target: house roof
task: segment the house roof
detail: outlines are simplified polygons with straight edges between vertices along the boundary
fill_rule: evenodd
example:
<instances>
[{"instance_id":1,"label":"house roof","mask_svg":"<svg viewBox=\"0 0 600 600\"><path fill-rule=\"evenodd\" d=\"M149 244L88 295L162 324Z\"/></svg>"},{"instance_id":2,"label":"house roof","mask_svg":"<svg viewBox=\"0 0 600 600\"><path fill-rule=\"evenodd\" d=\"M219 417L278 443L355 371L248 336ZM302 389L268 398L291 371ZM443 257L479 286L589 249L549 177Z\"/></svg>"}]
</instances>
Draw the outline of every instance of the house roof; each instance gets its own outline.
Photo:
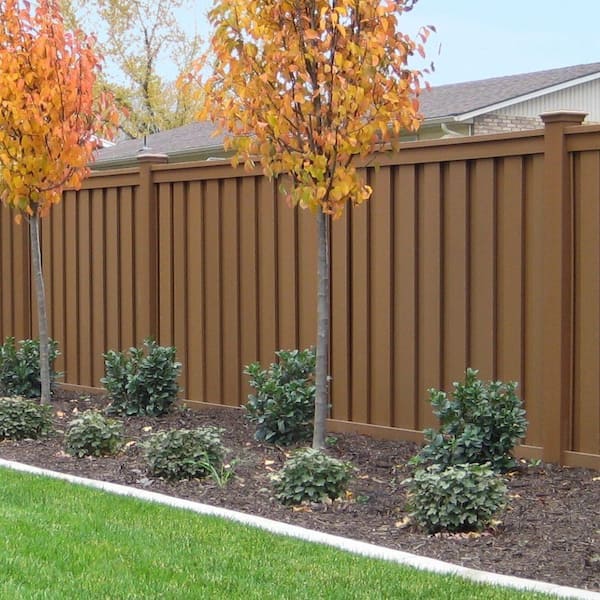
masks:
<instances>
[{"instance_id":1,"label":"house roof","mask_svg":"<svg viewBox=\"0 0 600 600\"><path fill-rule=\"evenodd\" d=\"M100 149L97 153L94 168L102 168L104 162L112 166L124 162L129 162L144 150L154 153L163 153L173 157L201 151L205 153L218 155L223 153L223 135L214 136L215 127L211 122L194 122L181 127L147 135L145 148L143 139L137 139L123 140L112 146Z\"/></svg>"},{"instance_id":2,"label":"house roof","mask_svg":"<svg viewBox=\"0 0 600 600\"><path fill-rule=\"evenodd\" d=\"M513 103L523 100L526 95L546 93L556 86L565 87L579 83L581 79L600 77L600 62L535 72L439 86L424 91L420 98L421 111L426 120L483 112L502 103Z\"/></svg>"},{"instance_id":3,"label":"house roof","mask_svg":"<svg viewBox=\"0 0 600 600\"><path fill-rule=\"evenodd\" d=\"M524 100L600 77L600 62L535 72L439 86L423 91L420 102L425 121L463 120ZM167 154L171 160L183 160L189 156L198 159L224 156L222 135L214 136L215 126L207 121L192 123L181 127L149 135L146 140L146 146L150 152ZM134 164L137 156L144 148L144 141L140 139L122 141L113 146L99 149L93 168L100 169Z\"/></svg>"}]
</instances>

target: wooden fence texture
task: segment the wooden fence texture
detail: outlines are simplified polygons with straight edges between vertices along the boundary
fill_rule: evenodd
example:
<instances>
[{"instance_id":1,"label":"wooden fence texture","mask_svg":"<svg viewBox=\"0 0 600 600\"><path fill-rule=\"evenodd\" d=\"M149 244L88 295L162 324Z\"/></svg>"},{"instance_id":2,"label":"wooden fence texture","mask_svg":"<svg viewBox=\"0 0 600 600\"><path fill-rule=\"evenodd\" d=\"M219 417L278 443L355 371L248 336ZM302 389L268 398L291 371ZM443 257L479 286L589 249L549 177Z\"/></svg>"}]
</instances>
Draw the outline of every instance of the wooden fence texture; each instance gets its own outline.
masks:
<instances>
[{"instance_id":1,"label":"wooden fence texture","mask_svg":"<svg viewBox=\"0 0 600 600\"><path fill-rule=\"evenodd\" d=\"M426 390L461 379L467 366L478 368L482 377L519 381L530 425L521 454L566 464L600 467L600 126L578 126L582 116L561 113L546 116L545 129L529 132L406 144L399 153L376 155L363 169L375 193L366 205L349 209L332 227L332 328L331 351L332 403L330 429L340 431L351 429L381 436L418 440L422 429L434 424ZM103 372L102 353L107 349L125 349L149 336L176 347L183 366L183 396L191 402L241 406L249 390L241 369L251 361L272 362L275 349L312 346L316 337L316 219L308 212L290 209L279 197L278 185L258 174L236 170L223 163L160 164L160 158L147 155L136 169L94 173L79 192L68 192L44 224L42 245L52 336L59 341L63 355L58 365L68 383L97 387ZM28 268L29 249L25 228L14 224L5 208L0 221L1 335L22 338L36 333L35 304Z\"/></svg>"}]
</instances>

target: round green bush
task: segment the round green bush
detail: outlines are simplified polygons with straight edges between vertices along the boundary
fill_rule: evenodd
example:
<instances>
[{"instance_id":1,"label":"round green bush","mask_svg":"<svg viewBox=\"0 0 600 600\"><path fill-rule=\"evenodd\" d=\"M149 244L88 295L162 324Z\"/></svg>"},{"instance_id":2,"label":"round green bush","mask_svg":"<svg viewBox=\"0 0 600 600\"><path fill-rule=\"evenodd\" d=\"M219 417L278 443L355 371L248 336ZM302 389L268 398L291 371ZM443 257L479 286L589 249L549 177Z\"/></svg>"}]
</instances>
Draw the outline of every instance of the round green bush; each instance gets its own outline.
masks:
<instances>
[{"instance_id":1,"label":"round green bush","mask_svg":"<svg viewBox=\"0 0 600 600\"><path fill-rule=\"evenodd\" d=\"M177 382L181 369L181 363L176 361L176 348L160 346L153 340L149 338L144 341L142 348L131 347L127 353L110 350L103 355L105 367L105 376L100 380L108 392L111 403L108 409L109 414L114 414L132 416L137 415L142 416L146 415L157 416L165 414L176 400L179 389Z\"/></svg>"},{"instance_id":2,"label":"round green bush","mask_svg":"<svg viewBox=\"0 0 600 600\"><path fill-rule=\"evenodd\" d=\"M312 435L313 425L315 393L314 374L316 357L314 349L281 351L275 353L279 361L270 365L265 371L259 363L252 363L245 368L244 373L250 377L249 384L256 390L256 394L249 395L245 408L247 417L256 427L255 438L260 441L286 445L309 439Z\"/></svg>"},{"instance_id":3,"label":"round green bush","mask_svg":"<svg viewBox=\"0 0 600 600\"><path fill-rule=\"evenodd\" d=\"M292 457L287 460L279 474L274 477L273 483L276 494L276 498L284 504L296 505L306 501L315 502L322 502L328 499L333 500L343 495L346 490L353 469L351 465L329 456L320 450L312 449L303 449L294 453Z\"/></svg>"},{"instance_id":4,"label":"round green bush","mask_svg":"<svg viewBox=\"0 0 600 600\"><path fill-rule=\"evenodd\" d=\"M38 402L18 397L4 397L0 398L0 439L9 439L13 440L30 439L36 439L50 432L51 428L51 406L41 405Z\"/></svg>"},{"instance_id":5,"label":"round green bush","mask_svg":"<svg viewBox=\"0 0 600 600\"><path fill-rule=\"evenodd\" d=\"M424 469L418 469L411 478L403 482L409 486L407 507L416 523L431 533L443 531L454 532L480 531L490 524L493 517L504 507L507 489L503 479L492 470L488 464L461 464L446 467L439 465L432 465Z\"/></svg>"},{"instance_id":6,"label":"round green bush","mask_svg":"<svg viewBox=\"0 0 600 600\"><path fill-rule=\"evenodd\" d=\"M65 448L68 453L77 457L112 455L118 452L123 443L123 427L121 423L114 419L107 418L98 411L87 410L69 423L65 438Z\"/></svg>"},{"instance_id":7,"label":"round green bush","mask_svg":"<svg viewBox=\"0 0 600 600\"><path fill-rule=\"evenodd\" d=\"M453 383L454 390L449 397L445 392L433 389L429 390L430 398L434 413L440 422L440 430L426 429L424 433L426 445L414 460L417 464L442 464L446 466L467 463L489 463L496 472L505 472L517 464L511 453L517 442L525 435L528 426L522 402L516 393L517 382L504 383L500 381L483 382L477 378L478 370L467 369L465 381Z\"/></svg>"},{"instance_id":8,"label":"round green bush","mask_svg":"<svg viewBox=\"0 0 600 600\"><path fill-rule=\"evenodd\" d=\"M149 473L153 476L174 480L192 478L204 478L217 470L221 467L225 452L220 435L225 430L213 427L206 427L189 430L184 429L159 432L153 435L145 444L145 452Z\"/></svg>"},{"instance_id":9,"label":"round green bush","mask_svg":"<svg viewBox=\"0 0 600 600\"><path fill-rule=\"evenodd\" d=\"M0 395L9 397L39 398L41 394L40 369L40 355L39 340L27 339L16 342L15 337L7 337L0 347ZM50 377L51 385L61 374L54 371L54 362L59 355L58 342L48 339L48 356L50 371Z\"/></svg>"}]
</instances>

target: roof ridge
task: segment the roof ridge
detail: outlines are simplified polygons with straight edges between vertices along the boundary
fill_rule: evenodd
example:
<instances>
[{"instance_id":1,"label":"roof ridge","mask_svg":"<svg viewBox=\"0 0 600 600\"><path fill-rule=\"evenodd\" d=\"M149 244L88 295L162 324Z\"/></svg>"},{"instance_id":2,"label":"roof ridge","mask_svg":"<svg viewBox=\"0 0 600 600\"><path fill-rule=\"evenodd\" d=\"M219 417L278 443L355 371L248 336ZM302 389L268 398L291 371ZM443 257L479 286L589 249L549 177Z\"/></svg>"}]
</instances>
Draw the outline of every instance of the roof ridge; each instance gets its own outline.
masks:
<instances>
[{"instance_id":1,"label":"roof ridge","mask_svg":"<svg viewBox=\"0 0 600 600\"><path fill-rule=\"evenodd\" d=\"M568 84L581 78L596 75L600 76L600 62L596 62L518 74L437 86L433 86L422 92L420 98L421 110L426 119L466 114L490 106L505 102L518 101L518 98L532 94L539 93L548 88Z\"/></svg>"},{"instance_id":2,"label":"roof ridge","mask_svg":"<svg viewBox=\"0 0 600 600\"><path fill-rule=\"evenodd\" d=\"M447 88L456 86L460 86L483 83L488 83L516 78L536 76L547 76L553 74L565 73L572 70L584 68L589 69L593 72L594 68L600 72L600 62L585 63L563 67L559 67L537 71L533 71L492 77L474 80L463 81L431 86L430 89L435 90L442 88ZM575 74L571 79L575 79L585 76ZM564 81L569 81L570 79L565 79Z\"/></svg>"}]
</instances>

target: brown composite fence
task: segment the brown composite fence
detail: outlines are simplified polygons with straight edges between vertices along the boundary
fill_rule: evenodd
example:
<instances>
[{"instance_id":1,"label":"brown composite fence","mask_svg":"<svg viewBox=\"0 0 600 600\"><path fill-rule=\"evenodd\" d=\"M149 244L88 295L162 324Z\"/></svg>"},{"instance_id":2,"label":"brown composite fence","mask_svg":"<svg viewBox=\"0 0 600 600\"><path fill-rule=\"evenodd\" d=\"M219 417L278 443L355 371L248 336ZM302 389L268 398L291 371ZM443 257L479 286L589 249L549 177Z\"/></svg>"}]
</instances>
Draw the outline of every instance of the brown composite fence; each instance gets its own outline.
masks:
<instances>
[{"instance_id":1,"label":"brown composite fence","mask_svg":"<svg viewBox=\"0 0 600 600\"><path fill-rule=\"evenodd\" d=\"M331 430L351 430L417 441L423 428L435 424L425 392L430 387L448 387L471 365L484 377L519 381L530 424L521 455L574 465L600 467L600 126L580 126L580 115L547 115L545 129L528 132L405 144L399 153L377 155L363 168L375 194L366 205L349 209L332 228ZM160 164L159 157L145 156L137 168L92 174L80 192L68 192L44 224L42 246L53 337L58 340L63 354L58 365L68 383L97 387L103 372L103 350L124 349L152 335L163 344L175 344L183 366L183 396L193 404L206 402L234 406L242 405L248 391L242 367L252 361L271 362L275 349L312 346L316 329L316 221L310 213L290 209L279 197L278 186L257 173L244 172L219 162ZM36 332L27 235L5 208L0 214L0 334L26 338Z\"/></svg>"}]
</instances>

